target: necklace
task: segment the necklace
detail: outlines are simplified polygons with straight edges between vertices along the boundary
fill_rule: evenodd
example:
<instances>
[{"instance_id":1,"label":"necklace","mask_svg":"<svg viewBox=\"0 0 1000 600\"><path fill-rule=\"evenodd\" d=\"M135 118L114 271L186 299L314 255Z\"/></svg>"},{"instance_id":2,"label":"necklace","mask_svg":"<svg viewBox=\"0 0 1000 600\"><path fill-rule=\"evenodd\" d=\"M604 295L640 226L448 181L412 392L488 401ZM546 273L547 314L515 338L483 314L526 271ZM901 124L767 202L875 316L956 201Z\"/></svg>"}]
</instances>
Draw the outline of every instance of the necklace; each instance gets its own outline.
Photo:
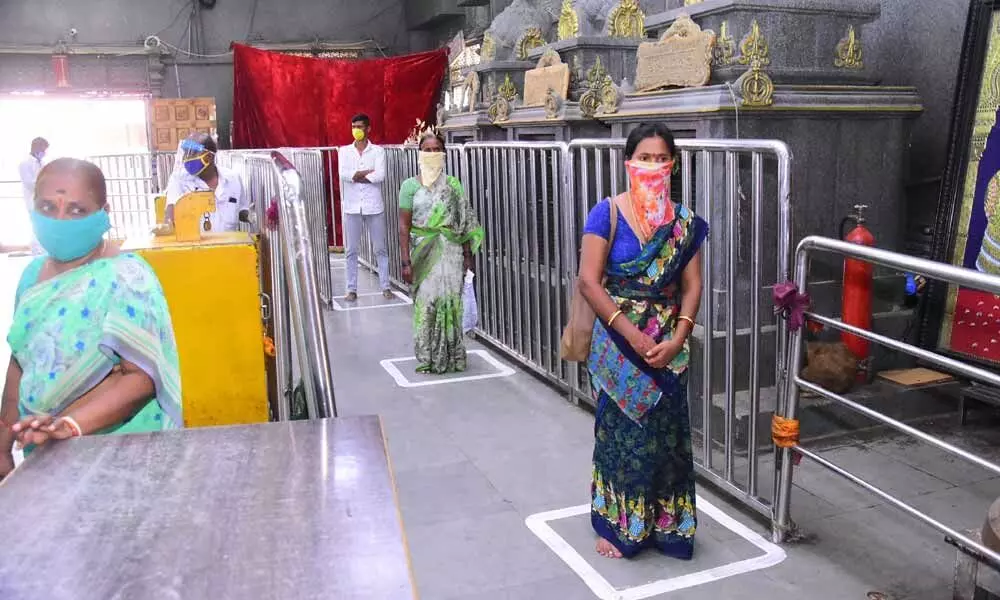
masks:
<instances>
[{"instance_id":1,"label":"necklace","mask_svg":"<svg viewBox=\"0 0 1000 600\"><path fill-rule=\"evenodd\" d=\"M633 194L632 190L627 191L628 199L627 205L629 214L631 218L631 222L629 224L636 236L636 237L640 244L640 248L644 247L648 241L638 225L639 225L637 216L635 212Z\"/></svg>"}]
</instances>

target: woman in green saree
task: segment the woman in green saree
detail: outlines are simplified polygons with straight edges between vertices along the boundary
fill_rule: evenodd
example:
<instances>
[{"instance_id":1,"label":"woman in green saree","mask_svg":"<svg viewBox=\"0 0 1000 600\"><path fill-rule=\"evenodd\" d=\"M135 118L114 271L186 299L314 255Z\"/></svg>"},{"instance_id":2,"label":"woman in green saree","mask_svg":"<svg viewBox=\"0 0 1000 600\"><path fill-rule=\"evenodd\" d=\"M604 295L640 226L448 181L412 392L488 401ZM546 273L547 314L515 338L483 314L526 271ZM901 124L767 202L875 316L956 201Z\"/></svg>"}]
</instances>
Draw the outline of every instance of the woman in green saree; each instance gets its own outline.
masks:
<instances>
[{"instance_id":1,"label":"woman in green saree","mask_svg":"<svg viewBox=\"0 0 1000 600\"><path fill-rule=\"evenodd\" d=\"M463 307L462 294L466 272L475 270L473 256L481 244L484 233L459 180L444 173L446 155L444 140L434 133L426 133L419 140L420 175L402 182L399 200L399 232L404 281L411 284L414 301L414 338L418 372L439 374L465 371L467 364L462 325Z\"/></svg>"},{"instance_id":2,"label":"woman in green saree","mask_svg":"<svg viewBox=\"0 0 1000 600\"><path fill-rule=\"evenodd\" d=\"M105 178L96 165L75 159L59 159L44 167L37 180L32 223L37 239L48 254L28 264L18 285L13 322L7 339L12 351L0 407L0 479L14 468L10 449L15 441L29 454L34 448L51 441L89 434L146 432L182 427L181 396L177 350L168 309L159 281L146 262L133 254L122 254L103 238L110 228Z\"/></svg>"}]
</instances>

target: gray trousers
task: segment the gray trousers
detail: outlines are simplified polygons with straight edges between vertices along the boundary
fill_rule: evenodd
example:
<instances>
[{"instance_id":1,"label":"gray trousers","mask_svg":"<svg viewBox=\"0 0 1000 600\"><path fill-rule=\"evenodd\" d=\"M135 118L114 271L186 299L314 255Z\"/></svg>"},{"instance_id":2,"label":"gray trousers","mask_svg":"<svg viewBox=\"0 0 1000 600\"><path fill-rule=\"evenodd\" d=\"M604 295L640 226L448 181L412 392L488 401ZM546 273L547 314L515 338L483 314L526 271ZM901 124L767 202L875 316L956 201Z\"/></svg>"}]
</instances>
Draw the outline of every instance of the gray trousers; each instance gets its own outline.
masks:
<instances>
[{"instance_id":1,"label":"gray trousers","mask_svg":"<svg viewBox=\"0 0 1000 600\"><path fill-rule=\"evenodd\" d=\"M391 290L387 244L386 217L384 212L372 215L350 214L344 214L344 229L346 245L346 267L347 291L356 293L358 289L358 254L362 241L362 228L366 228L374 248L381 290Z\"/></svg>"}]
</instances>

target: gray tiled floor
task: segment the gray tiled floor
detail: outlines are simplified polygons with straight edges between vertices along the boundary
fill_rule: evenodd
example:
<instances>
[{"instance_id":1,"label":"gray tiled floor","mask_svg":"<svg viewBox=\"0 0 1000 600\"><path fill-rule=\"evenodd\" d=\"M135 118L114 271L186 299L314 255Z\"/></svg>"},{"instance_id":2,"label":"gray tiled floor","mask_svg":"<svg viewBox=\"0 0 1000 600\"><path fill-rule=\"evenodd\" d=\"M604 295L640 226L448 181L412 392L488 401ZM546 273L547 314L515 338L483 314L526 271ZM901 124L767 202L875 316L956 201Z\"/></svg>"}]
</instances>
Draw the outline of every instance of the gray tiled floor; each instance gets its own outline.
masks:
<instances>
[{"instance_id":1,"label":"gray tiled floor","mask_svg":"<svg viewBox=\"0 0 1000 600\"><path fill-rule=\"evenodd\" d=\"M327 318L338 403L342 414L378 413L383 416L421 598L432 600L473 599L583 599L596 597L582 580L524 525L531 514L585 504L588 498L593 415L569 404L551 389L519 370L512 377L403 389L379 366L381 360L411 356L411 308L405 307L329 313ZM882 591L895 600L948 597L954 551L940 536L858 488L805 461L797 471L793 513L807 541L785 547L788 557L780 565L668 594L683 599L735 598L822 599L865 598L869 591ZM987 505L1000 491L1000 481L979 469L951 459L934 449L883 435L875 439L846 441L820 449L826 457L956 526L973 527L980 524ZM634 586L758 555L760 551L708 518L703 518L695 561L683 564L653 555L631 562L601 560L593 551L594 538L585 515L550 522L550 526L609 581L620 587ZM748 517L704 485L698 492L731 516L767 538L767 526ZM986 452L994 447L990 440L971 438L954 441ZM374 279L362 270L362 291L378 291ZM768 487L769 458L762 459L762 487ZM334 269L334 281L342 286L343 269ZM953 424L944 424L939 433L948 436Z\"/></svg>"}]
</instances>

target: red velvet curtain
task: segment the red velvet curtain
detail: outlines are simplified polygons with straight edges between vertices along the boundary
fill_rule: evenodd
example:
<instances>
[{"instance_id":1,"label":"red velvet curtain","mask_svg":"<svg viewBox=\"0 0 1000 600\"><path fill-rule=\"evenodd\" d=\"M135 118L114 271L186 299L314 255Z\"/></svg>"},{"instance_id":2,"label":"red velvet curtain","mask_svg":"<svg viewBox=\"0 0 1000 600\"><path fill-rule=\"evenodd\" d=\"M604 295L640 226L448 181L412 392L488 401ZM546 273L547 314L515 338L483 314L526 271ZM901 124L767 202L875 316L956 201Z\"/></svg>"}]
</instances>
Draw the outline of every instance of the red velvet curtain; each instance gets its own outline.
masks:
<instances>
[{"instance_id":1,"label":"red velvet curtain","mask_svg":"<svg viewBox=\"0 0 1000 600\"><path fill-rule=\"evenodd\" d=\"M371 140L380 144L399 144L407 138L417 118L433 124L440 91L448 65L446 49L398 57L361 60L342 60L299 57L235 44L234 52L233 144L237 149L258 149L288 147L340 146L351 142L350 120L357 113L366 113L372 120ZM341 245L340 237L332 225L332 214L339 214L339 182L328 182L327 189L334 190L332 198L328 198L328 218L331 245Z\"/></svg>"}]
</instances>

